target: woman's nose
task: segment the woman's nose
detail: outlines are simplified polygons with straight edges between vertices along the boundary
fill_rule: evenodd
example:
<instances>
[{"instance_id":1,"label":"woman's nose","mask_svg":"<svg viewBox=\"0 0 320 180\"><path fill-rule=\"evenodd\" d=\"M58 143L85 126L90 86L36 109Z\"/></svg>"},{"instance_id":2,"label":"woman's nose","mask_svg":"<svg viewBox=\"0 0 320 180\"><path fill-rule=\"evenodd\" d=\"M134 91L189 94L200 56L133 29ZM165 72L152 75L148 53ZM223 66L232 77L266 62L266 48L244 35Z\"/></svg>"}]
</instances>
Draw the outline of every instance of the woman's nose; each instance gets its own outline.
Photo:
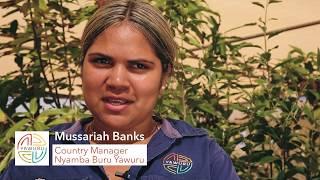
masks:
<instances>
[{"instance_id":1,"label":"woman's nose","mask_svg":"<svg viewBox=\"0 0 320 180\"><path fill-rule=\"evenodd\" d=\"M128 74L126 67L124 67L121 65L115 65L111 70L109 75L106 80L107 89L113 91L113 93L120 93L129 89Z\"/></svg>"}]
</instances>

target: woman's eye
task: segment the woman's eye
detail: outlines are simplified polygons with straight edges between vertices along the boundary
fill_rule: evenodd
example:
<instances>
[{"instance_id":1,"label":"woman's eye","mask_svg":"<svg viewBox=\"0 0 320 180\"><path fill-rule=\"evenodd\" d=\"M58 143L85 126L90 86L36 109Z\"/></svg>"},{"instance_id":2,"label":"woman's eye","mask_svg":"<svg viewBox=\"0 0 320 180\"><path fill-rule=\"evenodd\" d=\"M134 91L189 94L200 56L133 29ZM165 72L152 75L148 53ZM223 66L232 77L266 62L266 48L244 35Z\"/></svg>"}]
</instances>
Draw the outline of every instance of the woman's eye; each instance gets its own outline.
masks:
<instances>
[{"instance_id":1,"label":"woman's eye","mask_svg":"<svg viewBox=\"0 0 320 180\"><path fill-rule=\"evenodd\" d=\"M108 65L112 63L111 60L110 60L106 58L97 58L93 59L93 62L97 64L104 65Z\"/></svg>"},{"instance_id":2,"label":"woman's eye","mask_svg":"<svg viewBox=\"0 0 320 180\"><path fill-rule=\"evenodd\" d=\"M133 66L133 67L137 69L147 69L147 66L141 63L135 63L131 65Z\"/></svg>"}]
</instances>

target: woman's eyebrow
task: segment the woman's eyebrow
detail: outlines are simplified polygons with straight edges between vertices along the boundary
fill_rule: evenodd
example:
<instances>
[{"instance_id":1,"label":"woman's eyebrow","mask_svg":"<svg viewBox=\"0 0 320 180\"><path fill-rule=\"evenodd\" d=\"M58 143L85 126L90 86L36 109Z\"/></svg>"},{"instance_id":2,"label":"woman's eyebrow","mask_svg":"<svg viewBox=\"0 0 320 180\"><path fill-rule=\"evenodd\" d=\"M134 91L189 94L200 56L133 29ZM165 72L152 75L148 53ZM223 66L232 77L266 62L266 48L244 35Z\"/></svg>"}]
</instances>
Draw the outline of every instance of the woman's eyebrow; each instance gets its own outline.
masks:
<instances>
[{"instance_id":1,"label":"woman's eyebrow","mask_svg":"<svg viewBox=\"0 0 320 180\"><path fill-rule=\"evenodd\" d=\"M132 59L128 60L129 62L130 63L145 63L153 65L155 64L153 61L145 59Z\"/></svg>"},{"instance_id":2,"label":"woman's eyebrow","mask_svg":"<svg viewBox=\"0 0 320 180\"><path fill-rule=\"evenodd\" d=\"M114 59L112 57L106 54L93 52L94 53L89 53L88 56L91 57L98 57L96 56L100 57L104 57L110 59Z\"/></svg>"}]
</instances>

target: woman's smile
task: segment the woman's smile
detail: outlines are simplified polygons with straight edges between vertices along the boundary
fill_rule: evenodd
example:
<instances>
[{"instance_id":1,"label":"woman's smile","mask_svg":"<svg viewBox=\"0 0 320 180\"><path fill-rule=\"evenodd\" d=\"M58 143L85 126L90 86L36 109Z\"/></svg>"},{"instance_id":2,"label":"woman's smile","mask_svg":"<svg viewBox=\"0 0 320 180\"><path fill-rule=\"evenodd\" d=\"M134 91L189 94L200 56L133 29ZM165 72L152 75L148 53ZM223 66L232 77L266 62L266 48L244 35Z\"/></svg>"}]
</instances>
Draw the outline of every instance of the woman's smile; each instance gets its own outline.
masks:
<instances>
[{"instance_id":1,"label":"woman's smile","mask_svg":"<svg viewBox=\"0 0 320 180\"><path fill-rule=\"evenodd\" d=\"M108 96L103 98L102 99L102 100L105 104L105 108L112 113L120 113L126 109L130 104L134 103L135 102L129 99L124 97Z\"/></svg>"}]
</instances>

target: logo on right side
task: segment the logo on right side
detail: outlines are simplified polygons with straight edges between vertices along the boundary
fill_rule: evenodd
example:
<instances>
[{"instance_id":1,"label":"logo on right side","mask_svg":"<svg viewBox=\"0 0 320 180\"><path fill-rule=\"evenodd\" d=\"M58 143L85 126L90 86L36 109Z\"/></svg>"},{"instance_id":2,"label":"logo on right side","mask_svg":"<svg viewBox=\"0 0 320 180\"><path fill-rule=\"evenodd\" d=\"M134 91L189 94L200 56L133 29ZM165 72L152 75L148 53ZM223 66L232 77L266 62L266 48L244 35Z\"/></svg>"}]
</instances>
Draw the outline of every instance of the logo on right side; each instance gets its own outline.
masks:
<instances>
[{"instance_id":1,"label":"logo on right side","mask_svg":"<svg viewBox=\"0 0 320 180\"><path fill-rule=\"evenodd\" d=\"M165 169L169 172L173 174L182 174L186 173L191 170L193 164L191 158L188 157L180 154L174 153L172 153L163 158L163 165Z\"/></svg>"}]
</instances>

